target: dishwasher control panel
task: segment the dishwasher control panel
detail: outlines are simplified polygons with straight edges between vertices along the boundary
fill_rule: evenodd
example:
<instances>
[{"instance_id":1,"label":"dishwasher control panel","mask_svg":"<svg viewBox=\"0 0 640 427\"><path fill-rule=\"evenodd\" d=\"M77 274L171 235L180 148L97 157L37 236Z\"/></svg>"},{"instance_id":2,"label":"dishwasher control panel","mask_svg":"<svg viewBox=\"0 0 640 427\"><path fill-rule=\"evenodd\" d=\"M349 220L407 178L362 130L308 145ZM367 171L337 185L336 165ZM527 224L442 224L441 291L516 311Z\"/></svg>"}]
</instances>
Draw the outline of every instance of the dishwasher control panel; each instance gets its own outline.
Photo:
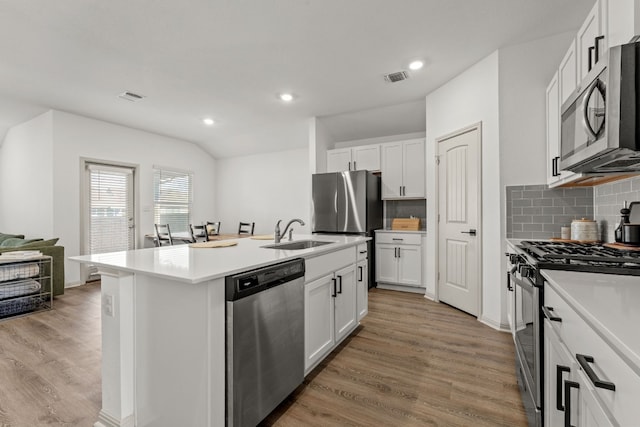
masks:
<instances>
[{"instance_id":1,"label":"dishwasher control panel","mask_svg":"<svg viewBox=\"0 0 640 427\"><path fill-rule=\"evenodd\" d=\"M258 269L236 274L225 278L226 296L226 301L232 301L240 299L304 276L305 272L305 268L304 259L299 258L281 263L272 265Z\"/></svg>"}]
</instances>

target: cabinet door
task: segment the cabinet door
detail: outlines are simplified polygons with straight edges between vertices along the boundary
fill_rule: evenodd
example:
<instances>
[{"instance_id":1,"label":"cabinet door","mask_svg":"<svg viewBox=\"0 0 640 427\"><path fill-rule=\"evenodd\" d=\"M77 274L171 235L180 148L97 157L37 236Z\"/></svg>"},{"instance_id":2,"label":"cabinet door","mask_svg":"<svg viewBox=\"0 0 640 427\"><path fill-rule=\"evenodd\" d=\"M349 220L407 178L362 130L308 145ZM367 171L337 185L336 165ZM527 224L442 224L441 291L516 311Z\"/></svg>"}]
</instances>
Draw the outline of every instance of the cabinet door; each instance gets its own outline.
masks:
<instances>
[{"instance_id":1,"label":"cabinet door","mask_svg":"<svg viewBox=\"0 0 640 427\"><path fill-rule=\"evenodd\" d=\"M376 282L389 282L393 283L397 282L398 278L397 245L379 244L376 247L376 256L375 260L376 270Z\"/></svg>"},{"instance_id":2,"label":"cabinet door","mask_svg":"<svg viewBox=\"0 0 640 427\"><path fill-rule=\"evenodd\" d=\"M422 255L421 246L402 245L398 247L398 283L406 285L417 286L422 286Z\"/></svg>"},{"instance_id":3,"label":"cabinet door","mask_svg":"<svg viewBox=\"0 0 640 427\"><path fill-rule=\"evenodd\" d=\"M595 38L603 33L602 32L600 6L599 0L596 2L583 24L578 31L576 39L576 43L578 66L578 83L585 77L589 70L589 48L595 46ZM591 65L595 64L595 58L592 58ZM601 49L600 57L602 57L603 50Z\"/></svg>"},{"instance_id":4,"label":"cabinet door","mask_svg":"<svg viewBox=\"0 0 640 427\"><path fill-rule=\"evenodd\" d=\"M327 172L338 172L351 170L351 148L345 148L343 149L336 149L327 151Z\"/></svg>"},{"instance_id":5,"label":"cabinet door","mask_svg":"<svg viewBox=\"0 0 640 427\"><path fill-rule=\"evenodd\" d=\"M545 319L544 324L544 335L545 339L544 354L544 382L545 388L544 392L545 398L545 426L562 426L564 422L565 410L564 381L572 379L572 373L575 369L575 365L573 361L572 357L553 329L549 320Z\"/></svg>"},{"instance_id":6,"label":"cabinet door","mask_svg":"<svg viewBox=\"0 0 640 427\"><path fill-rule=\"evenodd\" d=\"M357 293L357 318L358 322L367 315L368 311L368 261L365 259L357 263L356 269Z\"/></svg>"},{"instance_id":7,"label":"cabinet door","mask_svg":"<svg viewBox=\"0 0 640 427\"><path fill-rule=\"evenodd\" d=\"M403 184L403 147L402 142L381 144L381 182L382 188L381 193L382 199L395 199L400 198L401 187Z\"/></svg>"},{"instance_id":8,"label":"cabinet door","mask_svg":"<svg viewBox=\"0 0 640 427\"><path fill-rule=\"evenodd\" d=\"M333 274L331 274L309 283L305 285L305 371L312 367L318 361L332 348L335 342L334 333L334 306L333 287Z\"/></svg>"},{"instance_id":9,"label":"cabinet door","mask_svg":"<svg viewBox=\"0 0 640 427\"><path fill-rule=\"evenodd\" d=\"M357 170L380 171L380 145L367 145L367 146L353 147L352 150L353 170Z\"/></svg>"},{"instance_id":10,"label":"cabinet door","mask_svg":"<svg viewBox=\"0 0 640 427\"><path fill-rule=\"evenodd\" d=\"M425 145L424 140L407 141L403 145L403 191L402 196L409 198L425 198Z\"/></svg>"},{"instance_id":11,"label":"cabinet door","mask_svg":"<svg viewBox=\"0 0 640 427\"><path fill-rule=\"evenodd\" d=\"M338 342L355 328L357 324L356 282L355 265L351 265L340 270L335 273L335 277L337 280L337 295L334 299L335 309L335 341Z\"/></svg>"},{"instance_id":12,"label":"cabinet door","mask_svg":"<svg viewBox=\"0 0 640 427\"><path fill-rule=\"evenodd\" d=\"M559 85L558 72L553 77L546 90L546 132L547 154L547 183L552 184L560 177L558 164L560 152L560 121L559 98Z\"/></svg>"},{"instance_id":13,"label":"cabinet door","mask_svg":"<svg viewBox=\"0 0 640 427\"><path fill-rule=\"evenodd\" d=\"M577 425L581 427L613 427L618 425L618 423L613 422L609 415L601 405L596 397L595 392L588 379L582 370L577 370L576 374L576 378L579 388L577 391L578 398L577 419ZM571 423L575 422L574 414L572 414ZM576 393L575 388L571 393Z\"/></svg>"},{"instance_id":14,"label":"cabinet door","mask_svg":"<svg viewBox=\"0 0 640 427\"><path fill-rule=\"evenodd\" d=\"M567 52L561 62L559 67L558 76L560 92L560 100L559 105L561 106L571 95L576 90L578 81L577 71L576 42L574 38Z\"/></svg>"},{"instance_id":15,"label":"cabinet door","mask_svg":"<svg viewBox=\"0 0 640 427\"><path fill-rule=\"evenodd\" d=\"M635 15L634 11L638 8L635 6L636 0L608 0L606 8L602 6L601 11L606 10L608 18L606 32L609 47L628 43L636 33L634 27Z\"/></svg>"}]
</instances>

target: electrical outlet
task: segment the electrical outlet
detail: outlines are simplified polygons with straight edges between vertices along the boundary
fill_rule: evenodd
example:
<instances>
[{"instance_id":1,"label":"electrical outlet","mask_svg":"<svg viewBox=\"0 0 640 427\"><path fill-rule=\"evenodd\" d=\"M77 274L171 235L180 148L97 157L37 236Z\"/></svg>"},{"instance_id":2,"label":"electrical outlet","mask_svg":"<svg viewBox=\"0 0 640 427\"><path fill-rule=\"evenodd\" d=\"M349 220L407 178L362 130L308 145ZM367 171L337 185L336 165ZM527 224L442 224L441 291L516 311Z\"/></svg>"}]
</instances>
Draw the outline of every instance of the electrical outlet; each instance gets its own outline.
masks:
<instances>
[{"instance_id":1,"label":"electrical outlet","mask_svg":"<svg viewBox=\"0 0 640 427\"><path fill-rule=\"evenodd\" d=\"M104 314L108 316L114 317L114 312L113 295L104 294L102 304Z\"/></svg>"}]
</instances>

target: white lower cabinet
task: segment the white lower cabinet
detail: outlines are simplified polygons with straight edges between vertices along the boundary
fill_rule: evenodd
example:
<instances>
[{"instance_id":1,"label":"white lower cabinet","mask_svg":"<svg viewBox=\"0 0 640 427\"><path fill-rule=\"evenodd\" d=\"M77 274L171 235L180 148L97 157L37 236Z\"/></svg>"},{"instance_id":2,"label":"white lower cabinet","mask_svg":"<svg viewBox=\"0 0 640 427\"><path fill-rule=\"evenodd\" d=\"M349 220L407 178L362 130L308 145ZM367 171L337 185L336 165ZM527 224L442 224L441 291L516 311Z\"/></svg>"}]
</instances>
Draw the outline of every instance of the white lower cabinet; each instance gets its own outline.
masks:
<instances>
[{"instance_id":1,"label":"white lower cabinet","mask_svg":"<svg viewBox=\"0 0 640 427\"><path fill-rule=\"evenodd\" d=\"M362 288L358 279L361 278L367 292L366 282L366 259L356 262L356 247L346 250L307 260L306 273L307 280L305 284L305 375L309 372L347 336L357 327L360 319L366 315L368 303L368 292L362 293Z\"/></svg>"},{"instance_id":2,"label":"white lower cabinet","mask_svg":"<svg viewBox=\"0 0 640 427\"><path fill-rule=\"evenodd\" d=\"M568 425L579 427L596 426L629 426L640 425L640 377L577 311L547 283L544 292L546 317L544 329L545 339L545 426ZM569 372L559 373L559 366L569 367ZM563 410L556 409L562 401Z\"/></svg>"},{"instance_id":3,"label":"white lower cabinet","mask_svg":"<svg viewBox=\"0 0 640 427\"><path fill-rule=\"evenodd\" d=\"M368 314L368 260L358 261L356 268L356 276L357 312L357 320L359 321Z\"/></svg>"},{"instance_id":4,"label":"white lower cabinet","mask_svg":"<svg viewBox=\"0 0 640 427\"><path fill-rule=\"evenodd\" d=\"M332 274L319 279L305 285L305 371L319 362L333 347L335 343L334 322L334 303L332 295L333 291L333 274Z\"/></svg>"},{"instance_id":5,"label":"white lower cabinet","mask_svg":"<svg viewBox=\"0 0 640 427\"><path fill-rule=\"evenodd\" d=\"M575 371L575 362L571 355L563 344L551 325L549 320L545 319L544 324L545 350L544 357L545 381L544 426L564 426L565 408L564 386L565 380L572 380L572 375Z\"/></svg>"},{"instance_id":6,"label":"white lower cabinet","mask_svg":"<svg viewBox=\"0 0 640 427\"><path fill-rule=\"evenodd\" d=\"M376 233L377 238L376 249L376 282L381 283L395 284L407 286L419 287L424 286L422 262L423 235L419 234L414 234L391 232L393 233Z\"/></svg>"}]
</instances>

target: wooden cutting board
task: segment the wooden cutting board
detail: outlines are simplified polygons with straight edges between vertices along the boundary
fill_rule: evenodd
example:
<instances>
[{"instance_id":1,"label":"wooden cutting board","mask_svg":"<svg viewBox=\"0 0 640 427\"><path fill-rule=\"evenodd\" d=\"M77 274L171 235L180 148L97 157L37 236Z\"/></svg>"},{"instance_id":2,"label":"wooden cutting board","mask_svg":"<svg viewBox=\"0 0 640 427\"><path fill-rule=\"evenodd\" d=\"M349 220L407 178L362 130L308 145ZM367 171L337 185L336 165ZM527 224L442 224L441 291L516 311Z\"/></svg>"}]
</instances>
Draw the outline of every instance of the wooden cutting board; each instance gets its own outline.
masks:
<instances>
[{"instance_id":1,"label":"wooden cutting board","mask_svg":"<svg viewBox=\"0 0 640 427\"><path fill-rule=\"evenodd\" d=\"M274 235L256 235L254 236L249 237L254 240L274 240Z\"/></svg>"},{"instance_id":2,"label":"wooden cutting board","mask_svg":"<svg viewBox=\"0 0 640 427\"><path fill-rule=\"evenodd\" d=\"M189 245L190 247L195 248L215 248L228 247L237 245L238 242L233 240L223 240L221 241L214 241L194 243Z\"/></svg>"},{"instance_id":3,"label":"wooden cutting board","mask_svg":"<svg viewBox=\"0 0 640 427\"><path fill-rule=\"evenodd\" d=\"M419 231L420 227L420 218L393 218L392 223L391 229L394 230Z\"/></svg>"},{"instance_id":4,"label":"wooden cutting board","mask_svg":"<svg viewBox=\"0 0 640 427\"><path fill-rule=\"evenodd\" d=\"M619 243L605 243L603 246L607 247L621 250L634 251L640 251L640 246L630 245Z\"/></svg>"}]
</instances>

